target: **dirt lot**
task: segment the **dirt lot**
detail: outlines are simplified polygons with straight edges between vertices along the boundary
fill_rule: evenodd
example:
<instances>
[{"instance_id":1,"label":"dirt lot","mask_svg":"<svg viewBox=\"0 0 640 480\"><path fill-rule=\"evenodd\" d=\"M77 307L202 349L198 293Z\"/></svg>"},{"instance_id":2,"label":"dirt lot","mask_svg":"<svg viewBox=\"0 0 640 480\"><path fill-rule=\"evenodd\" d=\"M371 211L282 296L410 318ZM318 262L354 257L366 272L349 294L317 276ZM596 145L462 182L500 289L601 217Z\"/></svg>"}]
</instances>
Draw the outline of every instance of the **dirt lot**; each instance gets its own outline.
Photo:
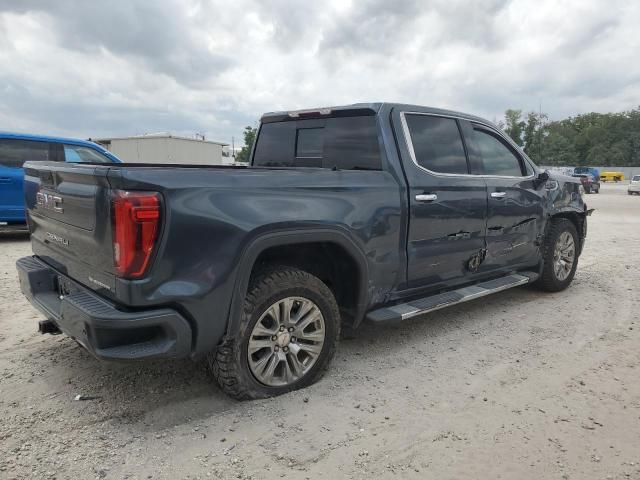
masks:
<instances>
[{"instance_id":1,"label":"dirt lot","mask_svg":"<svg viewBox=\"0 0 640 480\"><path fill-rule=\"evenodd\" d=\"M605 184L601 194L587 197L588 203L598 211L591 218L588 242L571 289L560 294L546 294L522 287L411 321L397 328L364 327L358 340L343 341L330 371L316 386L275 399L240 403L225 397L200 366L189 361L125 364L100 363L65 336L41 336L35 332L40 315L19 295L14 260L31 252L28 240L17 236L0 238L0 478L129 478L133 479L218 478L452 478L613 479L640 478L640 327L639 315L640 197L626 196L626 186ZM73 400L78 393L95 398L83 401Z\"/></svg>"}]
</instances>

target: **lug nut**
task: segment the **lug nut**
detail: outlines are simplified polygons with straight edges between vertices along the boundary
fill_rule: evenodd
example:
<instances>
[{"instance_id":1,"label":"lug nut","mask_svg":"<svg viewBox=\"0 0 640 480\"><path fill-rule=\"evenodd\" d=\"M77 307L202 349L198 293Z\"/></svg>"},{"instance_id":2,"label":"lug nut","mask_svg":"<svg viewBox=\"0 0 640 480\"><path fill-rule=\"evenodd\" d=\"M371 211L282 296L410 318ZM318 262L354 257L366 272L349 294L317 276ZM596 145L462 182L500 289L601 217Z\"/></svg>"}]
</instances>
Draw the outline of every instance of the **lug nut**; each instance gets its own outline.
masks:
<instances>
[{"instance_id":1,"label":"lug nut","mask_svg":"<svg viewBox=\"0 0 640 480\"><path fill-rule=\"evenodd\" d=\"M286 352L290 351L289 350L289 348L287 347L283 347L283 351Z\"/></svg>"},{"instance_id":2,"label":"lug nut","mask_svg":"<svg viewBox=\"0 0 640 480\"><path fill-rule=\"evenodd\" d=\"M296 337L292 337L290 341L294 343L296 342Z\"/></svg>"},{"instance_id":3,"label":"lug nut","mask_svg":"<svg viewBox=\"0 0 640 480\"><path fill-rule=\"evenodd\" d=\"M277 344L274 348L275 351L279 351L279 347Z\"/></svg>"},{"instance_id":4,"label":"lug nut","mask_svg":"<svg viewBox=\"0 0 640 480\"><path fill-rule=\"evenodd\" d=\"M273 341L276 341L277 339L277 335L276 337L275 335L271 337L272 342Z\"/></svg>"},{"instance_id":5,"label":"lug nut","mask_svg":"<svg viewBox=\"0 0 640 480\"><path fill-rule=\"evenodd\" d=\"M293 332L294 328L293 327L289 327L288 330L289 332Z\"/></svg>"},{"instance_id":6,"label":"lug nut","mask_svg":"<svg viewBox=\"0 0 640 480\"><path fill-rule=\"evenodd\" d=\"M285 327L284 326L280 326L280 329L279 329L281 332L285 330Z\"/></svg>"}]
</instances>

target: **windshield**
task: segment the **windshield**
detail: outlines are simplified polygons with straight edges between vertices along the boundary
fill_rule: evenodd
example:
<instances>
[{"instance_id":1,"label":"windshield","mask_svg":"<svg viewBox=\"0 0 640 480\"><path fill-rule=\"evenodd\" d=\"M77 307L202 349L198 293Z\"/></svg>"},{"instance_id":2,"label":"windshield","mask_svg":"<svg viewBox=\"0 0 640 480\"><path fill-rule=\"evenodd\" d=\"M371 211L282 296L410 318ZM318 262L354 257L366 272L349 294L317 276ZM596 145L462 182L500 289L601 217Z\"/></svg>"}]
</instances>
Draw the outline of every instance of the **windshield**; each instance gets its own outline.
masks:
<instances>
[{"instance_id":1,"label":"windshield","mask_svg":"<svg viewBox=\"0 0 640 480\"><path fill-rule=\"evenodd\" d=\"M632 177L632 181L637 182L635 181L640 181L640 175L635 175Z\"/></svg>"}]
</instances>

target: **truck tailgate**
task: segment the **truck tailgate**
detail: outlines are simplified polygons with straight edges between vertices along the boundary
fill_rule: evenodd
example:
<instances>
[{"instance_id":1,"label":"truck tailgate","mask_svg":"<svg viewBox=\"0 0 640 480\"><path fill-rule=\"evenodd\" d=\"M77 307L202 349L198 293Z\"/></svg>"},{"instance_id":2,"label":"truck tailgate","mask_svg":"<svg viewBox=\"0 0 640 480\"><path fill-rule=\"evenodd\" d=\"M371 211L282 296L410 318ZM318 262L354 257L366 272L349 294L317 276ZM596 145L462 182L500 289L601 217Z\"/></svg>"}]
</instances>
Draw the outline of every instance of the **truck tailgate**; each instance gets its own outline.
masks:
<instances>
[{"instance_id":1,"label":"truck tailgate","mask_svg":"<svg viewBox=\"0 0 640 480\"><path fill-rule=\"evenodd\" d=\"M25 163L25 195L30 227L33 252L43 260L62 272L95 290L105 289L113 293L115 286L112 238L111 232L110 193L107 178L108 166L74 164L68 165L58 162Z\"/></svg>"}]
</instances>

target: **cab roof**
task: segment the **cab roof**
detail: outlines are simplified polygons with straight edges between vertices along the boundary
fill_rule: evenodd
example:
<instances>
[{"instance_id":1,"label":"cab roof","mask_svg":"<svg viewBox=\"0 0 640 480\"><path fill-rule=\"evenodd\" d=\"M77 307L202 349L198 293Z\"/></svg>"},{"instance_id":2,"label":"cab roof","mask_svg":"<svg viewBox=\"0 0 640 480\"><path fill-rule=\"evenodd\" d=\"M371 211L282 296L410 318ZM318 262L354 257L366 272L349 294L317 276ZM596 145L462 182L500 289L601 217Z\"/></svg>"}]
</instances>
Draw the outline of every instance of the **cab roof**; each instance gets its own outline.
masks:
<instances>
[{"instance_id":1,"label":"cab roof","mask_svg":"<svg viewBox=\"0 0 640 480\"><path fill-rule=\"evenodd\" d=\"M312 108L300 110L269 112L264 114L261 118L261 123L269 123L308 118L338 117L357 116L371 116L397 109L407 112L428 113L439 115L450 116L491 125L495 126L492 122L480 117L456 111L432 107L409 104L386 102L371 102L369 103L358 103L347 105Z\"/></svg>"}]
</instances>

